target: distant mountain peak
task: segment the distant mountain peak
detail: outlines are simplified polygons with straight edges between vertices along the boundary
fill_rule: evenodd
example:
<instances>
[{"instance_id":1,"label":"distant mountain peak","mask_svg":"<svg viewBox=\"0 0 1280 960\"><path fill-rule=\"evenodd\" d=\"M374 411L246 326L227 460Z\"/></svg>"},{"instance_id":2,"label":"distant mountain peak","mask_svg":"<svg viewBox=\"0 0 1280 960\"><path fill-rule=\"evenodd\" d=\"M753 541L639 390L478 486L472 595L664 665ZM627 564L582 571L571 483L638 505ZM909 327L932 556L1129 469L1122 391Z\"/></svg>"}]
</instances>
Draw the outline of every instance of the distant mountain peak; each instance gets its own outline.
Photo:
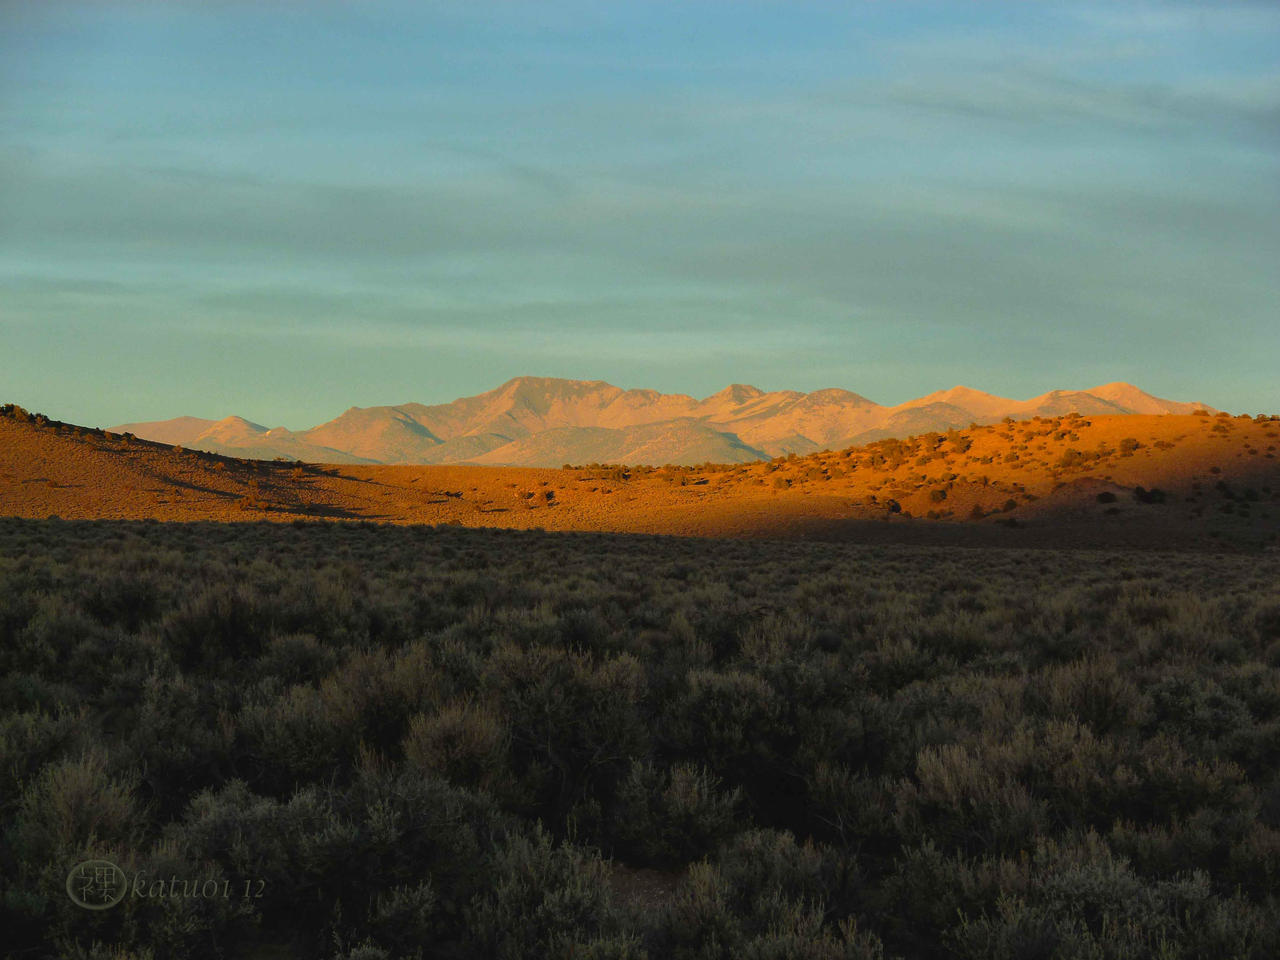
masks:
<instances>
[{"instance_id":1,"label":"distant mountain peak","mask_svg":"<svg viewBox=\"0 0 1280 960\"><path fill-rule=\"evenodd\" d=\"M271 430L237 415L214 421L187 418L111 428L143 438L238 456L290 456L311 462L478 463L547 466L618 458L635 463L730 461L847 447L873 440L1036 416L1152 414L1189 414L1207 405L1164 400L1121 381L1086 390L1055 390L1021 402L960 385L888 408L840 387L807 392L766 390L736 382L704 399L643 389L624 390L605 381L520 376L490 391L444 404L353 407L329 422L295 433L279 427Z\"/></svg>"},{"instance_id":2,"label":"distant mountain peak","mask_svg":"<svg viewBox=\"0 0 1280 960\"><path fill-rule=\"evenodd\" d=\"M1202 404L1171 401L1156 397L1127 382L1117 381L1089 389L1087 393L1116 404L1136 413L1154 414L1165 413L1189 413L1198 408L1212 409Z\"/></svg>"},{"instance_id":3,"label":"distant mountain peak","mask_svg":"<svg viewBox=\"0 0 1280 960\"><path fill-rule=\"evenodd\" d=\"M880 406L862 395L842 388L824 388L805 395L809 400L825 402L844 402L874 406Z\"/></svg>"},{"instance_id":4,"label":"distant mountain peak","mask_svg":"<svg viewBox=\"0 0 1280 960\"><path fill-rule=\"evenodd\" d=\"M754 386L746 384L733 383L707 398L707 401L720 400L726 400L736 403L744 403L765 395L764 391Z\"/></svg>"},{"instance_id":5,"label":"distant mountain peak","mask_svg":"<svg viewBox=\"0 0 1280 960\"><path fill-rule=\"evenodd\" d=\"M559 393L575 393L602 388L619 389L602 380L582 380L565 378L526 376L511 378L493 392L512 392L543 391Z\"/></svg>"},{"instance_id":6,"label":"distant mountain peak","mask_svg":"<svg viewBox=\"0 0 1280 960\"><path fill-rule=\"evenodd\" d=\"M1108 399L1119 399L1123 398L1152 400L1156 398L1130 383L1122 381L1116 381L1091 388L1085 392Z\"/></svg>"},{"instance_id":7,"label":"distant mountain peak","mask_svg":"<svg viewBox=\"0 0 1280 960\"><path fill-rule=\"evenodd\" d=\"M232 427L265 433L268 432L268 428L260 424L255 423L237 415L231 415L213 423L209 429L212 430L222 427Z\"/></svg>"}]
</instances>

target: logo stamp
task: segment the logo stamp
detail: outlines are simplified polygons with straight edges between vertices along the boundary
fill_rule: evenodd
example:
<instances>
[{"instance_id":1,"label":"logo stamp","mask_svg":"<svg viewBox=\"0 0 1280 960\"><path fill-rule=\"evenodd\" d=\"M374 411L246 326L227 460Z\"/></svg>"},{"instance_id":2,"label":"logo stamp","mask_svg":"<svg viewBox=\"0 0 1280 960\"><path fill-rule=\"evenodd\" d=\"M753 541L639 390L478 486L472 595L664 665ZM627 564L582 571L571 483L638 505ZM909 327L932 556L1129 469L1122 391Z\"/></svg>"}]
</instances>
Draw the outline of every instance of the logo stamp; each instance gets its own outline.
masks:
<instances>
[{"instance_id":1,"label":"logo stamp","mask_svg":"<svg viewBox=\"0 0 1280 960\"><path fill-rule=\"evenodd\" d=\"M83 908L93 910L105 910L115 906L124 898L129 889L129 881L123 870L111 861L96 859L81 862L73 867L67 876L66 889L72 901Z\"/></svg>"},{"instance_id":2,"label":"logo stamp","mask_svg":"<svg viewBox=\"0 0 1280 960\"><path fill-rule=\"evenodd\" d=\"M116 864L108 860L94 859L75 864L68 874L65 886L70 899L80 907L92 910L105 910L118 905L128 894L137 899L175 900L180 899L263 899L266 883L264 879L246 878L233 882L229 879L195 879L157 876L153 878L139 871L131 878Z\"/></svg>"}]
</instances>

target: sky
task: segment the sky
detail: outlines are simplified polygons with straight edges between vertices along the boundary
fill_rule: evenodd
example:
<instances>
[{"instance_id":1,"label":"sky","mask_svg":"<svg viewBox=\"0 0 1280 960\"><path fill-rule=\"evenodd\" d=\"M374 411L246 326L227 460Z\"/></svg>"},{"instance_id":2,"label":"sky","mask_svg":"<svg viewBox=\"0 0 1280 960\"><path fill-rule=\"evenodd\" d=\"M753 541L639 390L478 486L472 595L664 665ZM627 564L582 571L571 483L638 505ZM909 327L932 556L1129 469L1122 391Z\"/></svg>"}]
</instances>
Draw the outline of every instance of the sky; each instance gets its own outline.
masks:
<instances>
[{"instance_id":1,"label":"sky","mask_svg":"<svg viewBox=\"0 0 1280 960\"><path fill-rule=\"evenodd\" d=\"M84 425L235 413L269 426L311 427L354 405L451 401L523 375L568 377L706 396L735 381L770 389L848 388L886 405L959 384L1017 398L1124 379L1160 396L1245 412L1280 412L1280 8L1274 2L680 2L145 2L0 0L0 399Z\"/></svg>"}]
</instances>

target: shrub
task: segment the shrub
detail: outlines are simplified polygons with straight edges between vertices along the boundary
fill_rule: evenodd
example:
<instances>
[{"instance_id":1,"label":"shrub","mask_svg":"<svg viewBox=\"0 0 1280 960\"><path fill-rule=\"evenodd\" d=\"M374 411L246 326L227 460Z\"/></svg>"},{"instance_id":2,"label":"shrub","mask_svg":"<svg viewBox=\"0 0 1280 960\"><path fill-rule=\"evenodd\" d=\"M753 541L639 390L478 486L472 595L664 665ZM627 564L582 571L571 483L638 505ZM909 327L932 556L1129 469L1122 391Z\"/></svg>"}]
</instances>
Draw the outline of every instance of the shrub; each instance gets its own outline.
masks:
<instances>
[{"instance_id":1,"label":"shrub","mask_svg":"<svg viewBox=\"0 0 1280 960\"><path fill-rule=\"evenodd\" d=\"M386 929L390 915L412 913L419 928L433 931L433 939L415 944L429 957L461 942L466 956L482 954L470 941L475 934L468 913L474 900L503 880L493 858L519 835L488 801L431 777L408 771L393 771L376 762L361 767L346 787L326 790L315 797L328 812L299 838L301 866L293 876L301 905L294 912L295 929L319 942L337 936L350 943L367 936L379 926ZM431 891L421 888L428 881Z\"/></svg>"},{"instance_id":2,"label":"shrub","mask_svg":"<svg viewBox=\"0 0 1280 960\"><path fill-rule=\"evenodd\" d=\"M126 847L136 838L139 823L134 780L115 777L108 772L106 756L93 751L74 759L61 760L46 765L24 789L18 801L14 830L19 850L25 852L32 867L54 859L64 863L66 855L95 850L107 850Z\"/></svg>"},{"instance_id":3,"label":"shrub","mask_svg":"<svg viewBox=\"0 0 1280 960\"><path fill-rule=\"evenodd\" d=\"M632 862L668 866L681 865L710 853L736 827L741 790L722 791L720 780L704 767L681 763L664 770L647 761L634 761L628 775L618 787L612 830L618 852Z\"/></svg>"},{"instance_id":4,"label":"shrub","mask_svg":"<svg viewBox=\"0 0 1280 960\"><path fill-rule=\"evenodd\" d=\"M978 916L964 915L952 941L959 957L1018 958L1030 955L1061 956L1142 957L1156 955L1183 958L1210 956L1253 956L1262 944L1277 938L1249 920L1241 902L1216 897L1203 873L1195 873L1167 881L1148 881L1135 875L1127 863L1114 857L1093 833L1081 847L1040 844L1032 863L1034 882L1000 898Z\"/></svg>"},{"instance_id":5,"label":"shrub","mask_svg":"<svg viewBox=\"0 0 1280 960\"><path fill-rule=\"evenodd\" d=\"M494 703L508 719L515 767L526 788L539 796L545 808L562 816L573 805L619 777L632 757L643 754L647 736L638 712L643 675L638 662L628 653L597 664L586 656L542 649L524 651L508 646L498 650L489 661L487 683L494 690Z\"/></svg>"},{"instance_id":6,"label":"shrub","mask_svg":"<svg viewBox=\"0 0 1280 960\"><path fill-rule=\"evenodd\" d=\"M220 661L242 659L260 654L267 632L268 620L260 594L249 586L221 581L195 590L182 599L160 620L159 631L175 662L184 669L193 669L200 665Z\"/></svg>"},{"instance_id":7,"label":"shrub","mask_svg":"<svg viewBox=\"0 0 1280 960\"><path fill-rule=\"evenodd\" d=\"M620 915L611 902L604 863L569 845L556 845L546 832L537 827L529 838L515 836L495 853L492 866L493 880L468 910L468 925L474 936L474 955L513 960L530 956L578 956L588 942L595 941L589 950L596 956L626 956L616 951L635 949L622 934ZM613 941L610 954L604 948L609 940Z\"/></svg>"},{"instance_id":8,"label":"shrub","mask_svg":"<svg viewBox=\"0 0 1280 960\"><path fill-rule=\"evenodd\" d=\"M669 706L663 727L664 737L680 755L707 758L712 769L731 783L739 783L759 775L760 765L774 755L771 745L784 706L766 679L743 671L692 670L688 673L685 686Z\"/></svg>"},{"instance_id":9,"label":"shrub","mask_svg":"<svg viewBox=\"0 0 1280 960\"><path fill-rule=\"evenodd\" d=\"M918 756L914 780L904 781L898 787L895 823L906 843L913 844L934 839L946 849L964 853L1017 852L1044 830L1048 822L1046 804L1015 779L1007 748L983 747L975 750L956 745L924 748Z\"/></svg>"},{"instance_id":10,"label":"shrub","mask_svg":"<svg viewBox=\"0 0 1280 960\"><path fill-rule=\"evenodd\" d=\"M492 709L465 701L450 704L434 714L418 714L411 722L403 746L406 761L416 768L437 774L455 785L491 790L508 776L508 753L510 734L499 716Z\"/></svg>"},{"instance_id":11,"label":"shrub","mask_svg":"<svg viewBox=\"0 0 1280 960\"><path fill-rule=\"evenodd\" d=\"M239 748L244 769L252 772L252 782L271 792L288 793L302 784L334 776L354 762L359 733L352 724L329 710L319 691L309 685L299 684L266 701L248 706L238 716L240 732Z\"/></svg>"}]
</instances>

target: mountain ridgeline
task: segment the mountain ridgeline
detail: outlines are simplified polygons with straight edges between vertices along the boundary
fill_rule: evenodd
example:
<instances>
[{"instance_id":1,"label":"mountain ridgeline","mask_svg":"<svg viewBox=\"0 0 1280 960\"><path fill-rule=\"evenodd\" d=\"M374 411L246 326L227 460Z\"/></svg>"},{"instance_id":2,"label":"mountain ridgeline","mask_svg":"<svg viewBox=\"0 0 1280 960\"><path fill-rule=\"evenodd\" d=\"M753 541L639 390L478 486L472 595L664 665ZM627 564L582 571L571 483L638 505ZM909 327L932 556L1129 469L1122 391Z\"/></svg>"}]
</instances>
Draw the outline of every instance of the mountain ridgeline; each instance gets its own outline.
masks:
<instances>
[{"instance_id":1,"label":"mountain ridgeline","mask_svg":"<svg viewBox=\"0 0 1280 960\"><path fill-rule=\"evenodd\" d=\"M235 415L217 421L185 416L163 421L120 424L111 431L240 458L263 459L286 458L316 462L388 464L481 464L515 466L558 466L565 463L609 462L653 465L744 462L853 446L877 440L1035 416L1141 414L1187 414L1211 406L1157 399L1128 383L1113 383L1083 391L1055 390L1022 402L959 386L893 406L883 406L848 390L766 391L736 383L705 399L641 389L625 390L604 382L520 376L491 391L445 404L353 407L327 423L301 431L265 427Z\"/></svg>"}]
</instances>

